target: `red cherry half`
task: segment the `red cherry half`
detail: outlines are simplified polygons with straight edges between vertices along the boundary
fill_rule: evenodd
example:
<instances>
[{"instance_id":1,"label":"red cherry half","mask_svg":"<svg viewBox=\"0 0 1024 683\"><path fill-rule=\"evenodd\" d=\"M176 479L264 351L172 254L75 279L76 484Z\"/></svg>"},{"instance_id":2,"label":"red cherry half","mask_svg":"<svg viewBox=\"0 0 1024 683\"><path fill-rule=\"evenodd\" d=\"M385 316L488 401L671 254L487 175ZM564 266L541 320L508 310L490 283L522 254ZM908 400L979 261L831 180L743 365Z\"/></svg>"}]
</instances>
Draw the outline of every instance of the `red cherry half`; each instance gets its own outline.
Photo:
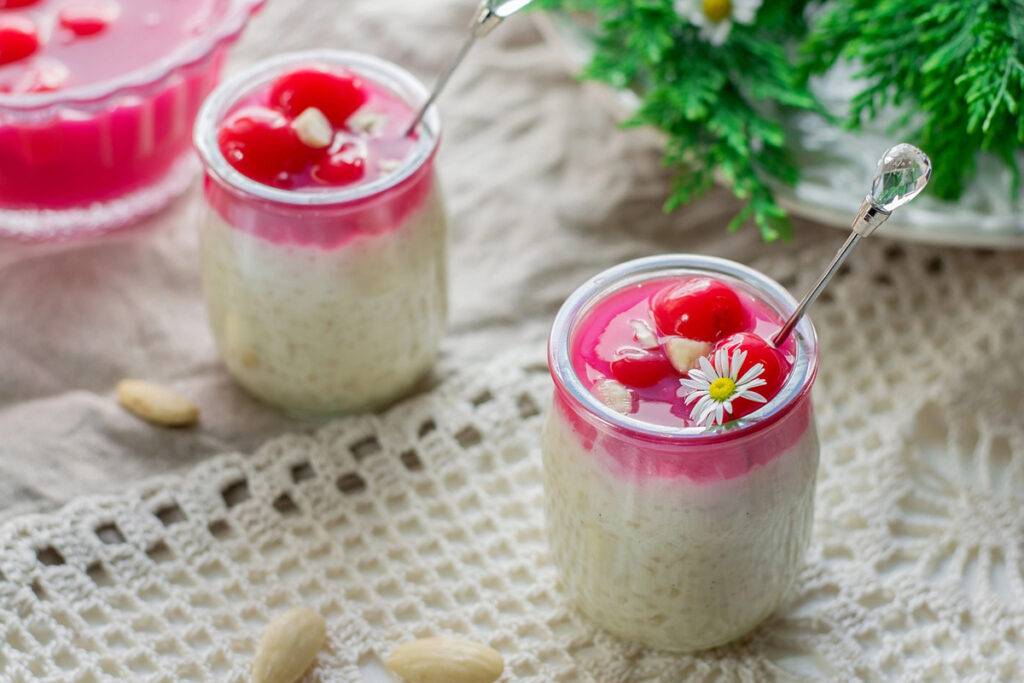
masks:
<instances>
[{"instance_id":1,"label":"red cherry half","mask_svg":"<svg viewBox=\"0 0 1024 683\"><path fill-rule=\"evenodd\" d=\"M78 36L86 36L95 34L100 32L117 19L120 13L120 6L114 0L81 0L64 6L58 14L59 21L62 26Z\"/></svg>"},{"instance_id":2,"label":"red cherry half","mask_svg":"<svg viewBox=\"0 0 1024 683\"><path fill-rule=\"evenodd\" d=\"M669 286L655 294L652 301L653 314L658 328L663 334L680 336L701 341L713 342L735 332L742 330L746 325L746 315L738 296L732 288L719 281L704 277L696 277Z\"/></svg>"},{"instance_id":3,"label":"red cherry half","mask_svg":"<svg viewBox=\"0 0 1024 683\"><path fill-rule=\"evenodd\" d=\"M311 174L314 179L322 183L332 185L344 185L360 180L365 173L365 159L358 154L355 145L347 142L336 152L328 156L325 160L313 167Z\"/></svg>"},{"instance_id":4,"label":"red cherry half","mask_svg":"<svg viewBox=\"0 0 1024 683\"><path fill-rule=\"evenodd\" d=\"M653 386L666 377L673 373L673 368L665 355L640 348L628 347L617 352L617 358L611 362L611 373L615 379L626 386L637 387L646 387Z\"/></svg>"},{"instance_id":5,"label":"red cherry half","mask_svg":"<svg viewBox=\"0 0 1024 683\"><path fill-rule=\"evenodd\" d=\"M11 9L25 7L36 3L40 0L0 0L0 9Z\"/></svg>"},{"instance_id":6,"label":"red cherry half","mask_svg":"<svg viewBox=\"0 0 1024 683\"><path fill-rule=\"evenodd\" d=\"M225 159L236 169L250 178L271 185L288 185L289 174L304 169L309 161L309 148L301 143L290 124L290 120L280 112L258 106L250 106L235 112L221 126L218 136L218 145Z\"/></svg>"},{"instance_id":7,"label":"red cherry half","mask_svg":"<svg viewBox=\"0 0 1024 683\"><path fill-rule=\"evenodd\" d=\"M769 401L780 391L789 373L790 364L781 352L764 339L752 333L738 333L723 339L714 349L726 348L731 356L738 351L746 352L746 356L737 376L737 380L758 363L764 367L758 378L764 380L767 384L751 389ZM738 399L732 402L733 408L731 419L742 418L765 404L745 399Z\"/></svg>"},{"instance_id":8,"label":"red cherry half","mask_svg":"<svg viewBox=\"0 0 1024 683\"><path fill-rule=\"evenodd\" d=\"M36 52L41 45L37 28L33 20L27 16L16 14L10 15L0 16L0 64L6 64L20 60L30 56Z\"/></svg>"},{"instance_id":9,"label":"red cherry half","mask_svg":"<svg viewBox=\"0 0 1024 683\"><path fill-rule=\"evenodd\" d=\"M270 96L270 105L293 117L297 116L310 107L315 107L321 110L334 126L342 126L348 118L366 102L367 94L364 85L358 77L346 71L331 72L313 68L306 68L282 76L273 84Z\"/></svg>"}]
</instances>

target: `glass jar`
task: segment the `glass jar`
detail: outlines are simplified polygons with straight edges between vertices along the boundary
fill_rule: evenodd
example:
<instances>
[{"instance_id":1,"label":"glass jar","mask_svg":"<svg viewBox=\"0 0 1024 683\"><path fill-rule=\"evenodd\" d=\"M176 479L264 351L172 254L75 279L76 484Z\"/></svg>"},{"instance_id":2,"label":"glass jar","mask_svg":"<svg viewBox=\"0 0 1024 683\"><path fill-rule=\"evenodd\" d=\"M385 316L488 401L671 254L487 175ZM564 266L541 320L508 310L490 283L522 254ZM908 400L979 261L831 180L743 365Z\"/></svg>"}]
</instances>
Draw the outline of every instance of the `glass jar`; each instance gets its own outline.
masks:
<instances>
[{"instance_id":1,"label":"glass jar","mask_svg":"<svg viewBox=\"0 0 1024 683\"><path fill-rule=\"evenodd\" d=\"M806 316L796 329L795 359L791 373L777 395L751 415L715 428L669 427L643 422L612 410L591 393L573 370L571 344L581 319L602 299L636 283L678 275L706 275L752 294L785 318L797 305L782 286L758 272L734 262L696 255L666 255L626 262L594 277L569 297L557 315L549 341L549 362L556 389L543 436L546 513L550 546L566 590L579 609L606 630L652 647L672 651L693 651L721 645L750 631L775 609L797 573L810 537L819 448L810 394L817 368L818 350L814 328Z\"/></svg>"},{"instance_id":2,"label":"glass jar","mask_svg":"<svg viewBox=\"0 0 1024 683\"><path fill-rule=\"evenodd\" d=\"M446 269L447 222L433 164L441 133L438 112L432 107L420 126L415 148L396 170L368 182L335 188L292 190L270 187L244 176L226 162L217 145L217 128L231 108L291 69L310 64L340 67L393 92L415 109L429 96L427 90L407 72L386 61L354 53L328 50L287 54L265 61L221 84L203 106L196 123L195 141L205 168L205 213L199 225L203 283L211 326L225 364L237 381L254 395L293 414L312 417L376 409L410 391L432 366L445 326L447 304Z\"/></svg>"}]
</instances>

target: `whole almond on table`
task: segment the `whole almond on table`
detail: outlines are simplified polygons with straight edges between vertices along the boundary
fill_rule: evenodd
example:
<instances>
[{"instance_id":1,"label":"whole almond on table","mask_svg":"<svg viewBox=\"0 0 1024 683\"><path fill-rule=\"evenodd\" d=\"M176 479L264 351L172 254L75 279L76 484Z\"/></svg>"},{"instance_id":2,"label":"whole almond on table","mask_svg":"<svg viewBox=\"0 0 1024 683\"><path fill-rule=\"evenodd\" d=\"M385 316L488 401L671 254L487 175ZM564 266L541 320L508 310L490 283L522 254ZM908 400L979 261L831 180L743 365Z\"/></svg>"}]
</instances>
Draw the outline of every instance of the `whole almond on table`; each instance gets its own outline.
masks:
<instances>
[{"instance_id":1,"label":"whole almond on table","mask_svg":"<svg viewBox=\"0 0 1024 683\"><path fill-rule=\"evenodd\" d=\"M257 646L252 668L252 683L294 683L309 668L323 644L326 636L326 625L322 616L315 611L305 608L292 608L275 617L265 629Z\"/></svg>"},{"instance_id":2,"label":"whole almond on table","mask_svg":"<svg viewBox=\"0 0 1024 683\"><path fill-rule=\"evenodd\" d=\"M389 668L409 683L492 683L500 677L504 669L504 663L501 655L491 647L474 641L450 637L434 637L408 642L396 647L386 661Z\"/></svg>"},{"instance_id":3,"label":"whole almond on table","mask_svg":"<svg viewBox=\"0 0 1024 683\"><path fill-rule=\"evenodd\" d=\"M120 404L128 411L149 422L164 426L185 426L195 423L200 415L197 406L179 395L161 386L141 380L133 379L124 379L117 384L116 391Z\"/></svg>"}]
</instances>

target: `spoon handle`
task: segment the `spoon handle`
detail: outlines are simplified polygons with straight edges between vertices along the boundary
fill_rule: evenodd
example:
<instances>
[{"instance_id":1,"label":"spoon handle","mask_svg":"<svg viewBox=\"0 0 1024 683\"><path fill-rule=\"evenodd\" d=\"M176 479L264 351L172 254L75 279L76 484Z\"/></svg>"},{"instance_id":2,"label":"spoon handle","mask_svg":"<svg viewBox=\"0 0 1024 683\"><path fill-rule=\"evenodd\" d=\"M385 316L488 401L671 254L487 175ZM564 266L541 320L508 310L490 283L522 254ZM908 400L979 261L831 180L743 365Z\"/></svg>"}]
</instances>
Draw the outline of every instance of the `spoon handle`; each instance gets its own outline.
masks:
<instances>
[{"instance_id":1,"label":"spoon handle","mask_svg":"<svg viewBox=\"0 0 1024 683\"><path fill-rule=\"evenodd\" d=\"M436 100L439 95L446 86L452 75L471 49L478 37L476 33L471 33L448 68L440 78L428 98L419 110L417 114L405 132L406 137L412 134L424 117L429 108Z\"/></svg>"},{"instance_id":2,"label":"spoon handle","mask_svg":"<svg viewBox=\"0 0 1024 683\"><path fill-rule=\"evenodd\" d=\"M863 238L859 232L852 232L844 244L839 250L829 265L812 288L804 297L779 331L771 340L773 346L778 347L784 343L808 308L818 297L858 243Z\"/></svg>"}]
</instances>

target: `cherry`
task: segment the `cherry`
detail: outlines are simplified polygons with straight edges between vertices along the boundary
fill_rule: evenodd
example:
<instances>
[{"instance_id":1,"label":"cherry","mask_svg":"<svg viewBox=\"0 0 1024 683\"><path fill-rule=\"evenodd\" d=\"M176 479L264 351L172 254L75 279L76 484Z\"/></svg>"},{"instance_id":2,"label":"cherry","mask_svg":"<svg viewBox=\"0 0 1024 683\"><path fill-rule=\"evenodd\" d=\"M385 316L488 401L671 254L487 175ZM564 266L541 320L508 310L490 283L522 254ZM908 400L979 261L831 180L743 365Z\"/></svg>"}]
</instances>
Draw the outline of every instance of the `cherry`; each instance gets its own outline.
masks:
<instances>
[{"instance_id":1,"label":"cherry","mask_svg":"<svg viewBox=\"0 0 1024 683\"><path fill-rule=\"evenodd\" d=\"M34 4L40 0L0 0L0 9L10 9L28 6Z\"/></svg>"},{"instance_id":2,"label":"cherry","mask_svg":"<svg viewBox=\"0 0 1024 683\"><path fill-rule=\"evenodd\" d=\"M120 12L120 8L117 3L110 0L84 0L63 6L58 15L59 21L62 26L78 36L86 36L95 34L100 32L116 19Z\"/></svg>"},{"instance_id":3,"label":"cherry","mask_svg":"<svg viewBox=\"0 0 1024 683\"><path fill-rule=\"evenodd\" d=\"M653 351L632 347L628 347L617 351L618 357L611 362L611 373L615 379L625 385L635 387L646 387L653 386L666 377L673 373L673 367L665 355Z\"/></svg>"},{"instance_id":4,"label":"cherry","mask_svg":"<svg viewBox=\"0 0 1024 683\"><path fill-rule=\"evenodd\" d=\"M277 185L288 184L288 174L304 169L309 162L310 148L302 144L295 133L288 118L280 112L258 106L250 106L235 112L221 126L218 136L218 145L225 159L235 168L248 177L263 183Z\"/></svg>"},{"instance_id":5,"label":"cherry","mask_svg":"<svg viewBox=\"0 0 1024 683\"><path fill-rule=\"evenodd\" d=\"M346 142L338 151L332 154L319 164L313 167L311 174L315 180L325 184L336 185L343 185L357 181L362 178L365 172L365 159L357 153L355 145Z\"/></svg>"},{"instance_id":6,"label":"cherry","mask_svg":"<svg viewBox=\"0 0 1024 683\"><path fill-rule=\"evenodd\" d=\"M0 64L6 64L26 58L36 52L41 45L37 28L32 19L26 16L17 14L0 16Z\"/></svg>"},{"instance_id":7,"label":"cherry","mask_svg":"<svg viewBox=\"0 0 1024 683\"><path fill-rule=\"evenodd\" d=\"M271 88L270 105L294 118L310 107L316 107L321 110L332 124L339 127L343 125L350 115L360 108L367 100L367 93L361 80L356 76L346 71L331 72L313 68L308 68L289 73L277 79Z\"/></svg>"},{"instance_id":8,"label":"cherry","mask_svg":"<svg viewBox=\"0 0 1024 683\"><path fill-rule=\"evenodd\" d=\"M731 356L738 351L743 351L747 354L737 376L738 380L756 364L761 364L764 368L758 378L765 380L766 384L752 389L769 401L777 394L784 384L790 369L790 364L781 352L764 339L752 333L743 332L731 335L719 342L715 349L726 348ZM733 400L733 412L730 419L735 419L749 414L765 404L745 399Z\"/></svg>"},{"instance_id":9,"label":"cherry","mask_svg":"<svg viewBox=\"0 0 1024 683\"><path fill-rule=\"evenodd\" d=\"M695 277L666 287L655 294L652 301L652 306L655 322L663 334L680 336L701 341L714 342L745 327L746 315L739 298L734 290L722 282L705 277Z\"/></svg>"},{"instance_id":10,"label":"cherry","mask_svg":"<svg viewBox=\"0 0 1024 683\"><path fill-rule=\"evenodd\" d=\"M31 65L29 69L17 82L14 88L14 92L25 93L40 93L51 92L61 89L68 81L70 74L69 69L63 63L56 60L49 59L39 61Z\"/></svg>"}]
</instances>

